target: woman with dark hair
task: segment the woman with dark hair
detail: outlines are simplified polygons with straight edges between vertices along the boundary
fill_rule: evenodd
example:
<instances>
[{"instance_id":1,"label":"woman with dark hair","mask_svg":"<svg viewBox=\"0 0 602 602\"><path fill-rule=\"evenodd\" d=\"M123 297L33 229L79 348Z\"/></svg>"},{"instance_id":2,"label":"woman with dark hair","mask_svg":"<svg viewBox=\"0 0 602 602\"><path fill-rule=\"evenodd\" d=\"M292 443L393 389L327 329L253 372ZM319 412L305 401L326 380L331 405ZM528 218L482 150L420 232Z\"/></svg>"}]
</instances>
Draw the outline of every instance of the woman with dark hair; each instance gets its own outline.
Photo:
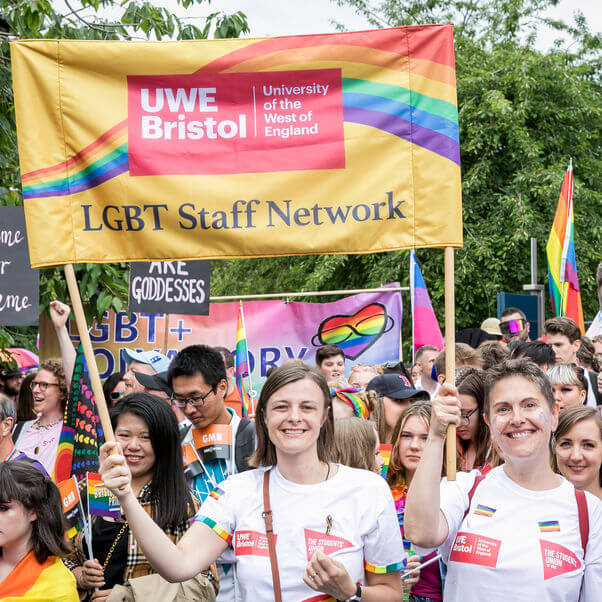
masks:
<instances>
[{"instance_id":1,"label":"woman with dark hair","mask_svg":"<svg viewBox=\"0 0 602 602\"><path fill-rule=\"evenodd\" d=\"M199 507L186 484L184 473L177 421L170 407L161 398L145 393L134 393L124 397L110 412L112 424L131 478L131 491L153 524L165 534L169 541L178 541L189 527L189 522ZM79 588L88 591L99 588L92 596L92 600L103 600L110 595L113 588L137 577L145 576L154 572L138 545L128 522L114 521L96 516L92 529L93 560L85 560L84 553L86 549L83 533L75 538L77 560L68 563L76 578ZM208 573L198 577L206 586L213 577Z\"/></svg>"},{"instance_id":2,"label":"woman with dark hair","mask_svg":"<svg viewBox=\"0 0 602 602\"><path fill-rule=\"evenodd\" d=\"M385 481L376 474L332 463L333 422L330 390L322 373L304 364L296 363L281 366L270 375L262 389L256 412L257 448L250 461L257 469L234 475L219 484L203 504L190 530L177 546L172 544L142 510L132 491L130 474L124 457L115 444L107 443L101 449L101 472L104 482L116 495L143 550L157 571L172 582L186 579L208 565L229 548L235 556L239 601L333 599L349 601L398 602L403 598L399 571L403 565L403 551L392 498Z\"/></svg>"},{"instance_id":3,"label":"woman with dark hair","mask_svg":"<svg viewBox=\"0 0 602 602\"><path fill-rule=\"evenodd\" d=\"M460 424L461 406L456 387L445 383L433 403L430 429L423 453L408 492L405 513L406 536L416 545L429 549L440 548L447 570L444 593L445 602L500 602L510 600L536 600L562 602L597 602L602 590L602 507L599 500L588 492L576 490L571 483L553 471L551 460L551 437L558 424L558 410L549 381L543 371L529 360L508 360L491 368L485 378L484 417L490 429L493 443L498 447L504 459L504 464L493 469L485 476L474 470L469 473L458 473L455 481L439 482L447 424Z\"/></svg>"},{"instance_id":4,"label":"woman with dark hair","mask_svg":"<svg viewBox=\"0 0 602 602\"><path fill-rule=\"evenodd\" d=\"M33 409L33 393L30 382L35 378L36 373L30 373L25 376L21 384L16 407L17 415L16 419L17 423L35 420L36 415Z\"/></svg>"},{"instance_id":5,"label":"woman with dark hair","mask_svg":"<svg viewBox=\"0 0 602 602\"><path fill-rule=\"evenodd\" d=\"M69 551L64 536L64 526L61 500L58 488L50 479L24 459L16 461L0 463L0 599L5 601L18 600L41 602L78 602L79 598L74 578L64 565L61 559Z\"/></svg>"},{"instance_id":6,"label":"woman with dark hair","mask_svg":"<svg viewBox=\"0 0 602 602\"><path fill-rule=\"evenodd\" d=\"M484 380L485 374L482 370L472 367L462 367L457 371L456 384L461 404L461 421L456 431L460 470L469 471L476 467L482 471L489 461L491 453L491 441L488 427L483 418L484 394Z\"/></svg>"},{"instance_id":7,"label":"woman with dark hair","mask_svg":"<svg viewBox=\"0 0 602 602\"><path fill-rule=\"evenodd\" d=\"M67 384L62 362L56 359L50 359L41 363L40 368L30 384L33 396L33 409L37 416L35 420L24 423L19 435L15 442L15 447L32 459L38 461L42 464L49 475L53 474L63 420L63 415L68 393Z\"/></svg>"},{"instance_id":8,"label":"woman with dark hair","mask_svg":"<svg viewBox=\"0 0 602 602\"><path fill-rule=\"evenodd\" d=\"M116 372L106 379L103 385L103 391L105 399L109 407L116 405L119 400L125 393L125 383L123 379L125 372Z\"/></svg>"},{"instance_id":9,"label":"woman with dark hair","mask_svg":"<svg viewBox=\"0 0 602 602\"><path fill-rule=\"evenodd\" d=\"M602 418L596 409L584 406L573 406L561 412L555 434L555 460L558 471L578 489L588 491L602 500Z\"/></svg>"}]
</instances>

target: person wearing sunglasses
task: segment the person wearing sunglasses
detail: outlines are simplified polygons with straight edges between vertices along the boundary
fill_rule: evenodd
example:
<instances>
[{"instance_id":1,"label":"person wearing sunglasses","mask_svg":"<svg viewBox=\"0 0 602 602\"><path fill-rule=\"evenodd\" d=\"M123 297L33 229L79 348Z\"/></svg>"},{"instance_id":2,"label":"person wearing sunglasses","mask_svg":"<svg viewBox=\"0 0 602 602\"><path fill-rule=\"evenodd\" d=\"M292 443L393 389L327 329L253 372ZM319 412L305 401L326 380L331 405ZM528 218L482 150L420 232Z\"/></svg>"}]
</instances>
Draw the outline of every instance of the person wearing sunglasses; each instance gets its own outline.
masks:
<instances>
[{"instance_id":1,"label":"person wearing sunglasses","mask_svg":"<svg viewBox=\"0 0 602 602\"><path fill-rule=\"evenodd\" d=\"M125 393L124 372L116 372L106 379L103 385L103 390L105 399L108 405L111 407L115 405Z\"/></svg>"},{"instance_id":2,"label":"person wearing sunglasses","mask_svg":"<svg viewBox=\"0 0 602 602\"><path fill-rule=\"evenodd\" d=\"M529 335L530 323L526 320L526 316L523 311L517 308L511 307L505 309L500 316L500 328L504 340L508 343L511 341L520 340L526 342L530 340Z\"/></svg>"},{"instance_id":3,"label":"person wearing sunglasses","mask_svg":"<svg viewBox=\"0 0 602 602\"><path fill-rule=\"evenodd\" d=\"M34 420L25 422L14 444L17 450L24 453L30 458L41 463L48 474L52 475L56 458L63 419L63 415L68 393L65 373L61 361L56 359L51 359L43 361L38 372L30 384L33 395L33 409L37 416Z\"/></svg>"}]
</instances>

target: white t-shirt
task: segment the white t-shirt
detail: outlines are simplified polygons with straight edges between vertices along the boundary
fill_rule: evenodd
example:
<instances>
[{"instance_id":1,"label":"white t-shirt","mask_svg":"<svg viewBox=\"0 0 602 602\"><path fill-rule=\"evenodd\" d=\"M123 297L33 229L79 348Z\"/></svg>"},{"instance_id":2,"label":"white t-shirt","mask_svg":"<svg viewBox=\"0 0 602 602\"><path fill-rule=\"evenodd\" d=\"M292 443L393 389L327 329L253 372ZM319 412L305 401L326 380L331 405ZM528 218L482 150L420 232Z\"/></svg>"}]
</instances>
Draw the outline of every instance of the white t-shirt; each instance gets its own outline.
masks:
<instances>
[{"instance_id":1,"label":"white t-shirt","mask_svg":"<svg viewBox=\"0 0 602 602\"><path fill-rule=\"evenodd\" d=\"M375 473L339 465L337 473L327 481L310 485L301 485L285 480L276 467L270 473L270 500L283 602L298 602L321 598L320 594L303 583L303 574L314 551L320 549L344 565L354 582L365 583L365 571L388 574L404 567L403 547L392 497L386 482ZM249 602L273 599L273 586L263 512L263 480L265 467L231 476L219 485L205 501L194 520L205 523L232 545L235 554L238 583L238 600ZM326 535L328 516L331 523L330 534Z\"/></svg>"},{"instance_id":2,"label":"white t-shirt","mask_svg":"<svg viewBox=\"0 0 602 602\"><path fill-rule=\"evenodd\" d=\"M602 502L586 491L590 527L585 564L581 542L577 504L572 484L563 478L561 485L551 490L533 491L522 488L509 478L501 467L497 467L477 486L467 516L463 518L468 502L468 494L478 472L458 473L456 482L443 481L441 485L441 508L449 527L449 536L440 549L448 567L444 596L445 602L506 602L510 600L547 602L599 602L602 598Z\"/></svg>"}]
</instances>

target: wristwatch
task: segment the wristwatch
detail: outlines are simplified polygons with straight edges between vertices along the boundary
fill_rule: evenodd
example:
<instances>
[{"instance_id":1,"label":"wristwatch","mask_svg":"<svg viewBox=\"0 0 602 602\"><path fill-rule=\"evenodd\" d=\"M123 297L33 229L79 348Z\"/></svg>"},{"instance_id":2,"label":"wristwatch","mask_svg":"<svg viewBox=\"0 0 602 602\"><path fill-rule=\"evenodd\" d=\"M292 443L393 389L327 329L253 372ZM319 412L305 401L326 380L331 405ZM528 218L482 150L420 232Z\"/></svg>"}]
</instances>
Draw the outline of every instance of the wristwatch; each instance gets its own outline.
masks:
<instances>
[{"instance_id":1,"label":"wristwatch","mask_svg":"<svg viewBox=\"0 0 602 602\"><path fill-rule=\"evenodd\" d=\"M336 601L339 602L361 602L362 591L361 588L360 584L357 584L356 590L355 594L348 598L344 600Z\"/></svg>"}]
</instances>

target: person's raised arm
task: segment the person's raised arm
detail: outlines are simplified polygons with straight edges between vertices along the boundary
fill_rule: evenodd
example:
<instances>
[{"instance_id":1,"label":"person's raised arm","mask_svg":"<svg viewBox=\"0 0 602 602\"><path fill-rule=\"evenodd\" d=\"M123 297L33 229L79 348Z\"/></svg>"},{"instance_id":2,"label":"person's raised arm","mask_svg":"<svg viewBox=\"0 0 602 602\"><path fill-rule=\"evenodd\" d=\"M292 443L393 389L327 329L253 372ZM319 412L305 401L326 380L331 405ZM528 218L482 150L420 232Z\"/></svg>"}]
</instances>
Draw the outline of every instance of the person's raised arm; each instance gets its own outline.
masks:
<instances>
[{"instance_id":1,"label":"person's raised arm","mask_svg":"<svg viewBox=\"0 0 602 602\"><path fill-rule=\"evenodd\" d=\"M415 545L427 548L435 548L444 542L449 532L447 521L440 509L440 486L444 447L447 425L451 423L459 425L461 413L457 390L453 385L443 384L436 399L432 403L430 429L423 453L407 493L404 520L405 537Z\"/></svg>"},{"instance_id":2,"label":"person's raised arm","mask_svg":"<svg viewBox=\"0 0 602 602\"><path fill-rule=\"evenodd\" d=\"M53 300L50 304L49 309L50 316L55 329L60 348L62 361L68 390L70 387L76 357L76 353L71 340L66 325L67 320L71 310L69 306L57 300Z\"/></svg>"},{"instance_id":3,"label":"person's raised arm","mask_svg":"<svg viewBox=\"0 0 602 602\"><path fill-rule=\"evenodd\" d=\"M193 578L217 559L228 548L228 543L206 525L195 521L176 546L140 505L131 488L131 475L118 443L110 442L104 444L100 450L100 474L105 485L118 499L135 538L152 567L165 579L170 582L180 582Z\"/></svg>"}]
</instances>

